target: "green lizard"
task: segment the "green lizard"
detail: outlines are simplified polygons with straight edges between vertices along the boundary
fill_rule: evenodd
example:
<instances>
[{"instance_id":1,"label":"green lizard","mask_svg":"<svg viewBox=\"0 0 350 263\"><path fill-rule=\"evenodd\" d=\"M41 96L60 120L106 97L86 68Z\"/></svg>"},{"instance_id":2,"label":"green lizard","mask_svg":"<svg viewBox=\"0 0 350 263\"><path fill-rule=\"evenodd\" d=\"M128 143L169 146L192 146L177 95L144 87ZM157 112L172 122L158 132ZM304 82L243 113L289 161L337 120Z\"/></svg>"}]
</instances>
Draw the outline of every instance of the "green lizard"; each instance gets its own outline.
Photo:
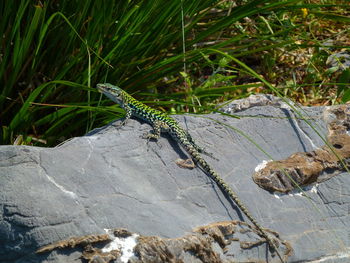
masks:
<instances>
[{"instance_id":1,"label":"green lizard","mask_svg":"<svg viewBox=\"0 0 350 263\"><path fill-rule=\"evenodd\" d=\"M284 261L278 251L275 244L271 239L266 232L257 222L240 200L235 192L224 181L203 158L200 153L206 153L202 148L197 145L189 133L182 128L177 121L165 114L146 105L135 99L125 91L118 87L108 83L103 84L97 84L97 89L113 101L121 106L126 112L125 119L122 121L121 126L125 124L132 116L143 120L150 124L153 128L152 133L145 134L144 138L151 139L158 139L161 132L168 132L171 136L174 139L183 147L196 163L200 165L205 172L212 178L224 193L228 195L255 226L262 236L266 239L268 243L276 252L283 263Z\"/></svg>"}]
</instances>

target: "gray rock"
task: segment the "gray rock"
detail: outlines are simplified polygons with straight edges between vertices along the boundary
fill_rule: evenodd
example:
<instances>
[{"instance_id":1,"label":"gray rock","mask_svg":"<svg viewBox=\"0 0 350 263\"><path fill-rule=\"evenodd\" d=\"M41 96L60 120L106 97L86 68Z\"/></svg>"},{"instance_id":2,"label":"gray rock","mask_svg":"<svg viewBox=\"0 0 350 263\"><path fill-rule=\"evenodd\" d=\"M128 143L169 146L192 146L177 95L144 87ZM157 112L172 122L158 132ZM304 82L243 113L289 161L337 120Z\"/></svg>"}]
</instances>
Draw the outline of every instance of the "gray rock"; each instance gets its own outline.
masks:
<instances>
[{"instance_id":1,"label":"gray rock","mask_svg":"<svg viewBox=\"0 0 350 263\"><path fill-rule=\"evenodd\" d=\"M349 68L350 68L350 53L345 51L340 52L336 53L330 55L327 59L326 64L330 67L336 69L340 70L338 71L343 71Z\"/></svg>"},{"instance_id":2,"label":"gray rock","mask_svg":"<svg viewBox=\"0 0 350 263\"><path fill-rule=\"evenodd\" d=\"M254 107L261 106L269 106L284 107L288 107L287 103L282 100L281 98L274 96L270 94L253 94L248 97L247 98L235 100L229 103L223 103L221 108L219 110L225 113L232 114ZM292 101L288 100L286 100L290 103L292 103Z\"/></svg>"},{"instance_id":3,"label":"gray rock","mask_svg":"<svg viewBox=\"0 0 350 263\"><path fill-rule=\"evenodd\" d=\"M183 245L175 244L178 237L188 241L194 238L186 236L197 228L223 221L236 220L249 222L225 197L200 168L191 169L178 168L174 160L188 157L166 134L156 142L147 142L139 136L150 130L150 126L131 119L125 127L118 129L113 125L94 130L85 136L73 139L56 148L44 148L21 146L0 146L0 262L81 262L81 247L56 249L50 252L35 254L36 250L43 246L73 237L106 233L105 229L124 228L143 237L152 236L163 239L172 238L165 242L174 255L180 255L188 262L205 261L205 257L195 257L191 254L180 253ZM350 173L343 172L319 184L304 187L308 199L296 191L289 194L273 194L257 186L252 179L255 169L265 160L279 160L284 159L296 152L312 151L325 144L309 125L295 117L295 112L280 105L252 106L235 113L240 119L220 115L194 116L174 116L192 135L198 143L214 154L218 160L203 156L235 191L260 224L279 233L281 239L288 241L294 250L287 262L348 262L350 257ZM214 238L208 251L217 253L222 261L254 262L258 260L263 262L271 256L266 249L266 243L258 244L249 249L241 247L231 240L225 249ZM335 118L326 114L325 107L301 109L323 136L327 135L327 120ZM253 233L245 235L243 231L237 239L241 242L244 238L252 243L260 238ZM130 260L137 263L139 258L135 255ZM268 262L280 262L276 256Z\"/></svg>"}]
</instances>

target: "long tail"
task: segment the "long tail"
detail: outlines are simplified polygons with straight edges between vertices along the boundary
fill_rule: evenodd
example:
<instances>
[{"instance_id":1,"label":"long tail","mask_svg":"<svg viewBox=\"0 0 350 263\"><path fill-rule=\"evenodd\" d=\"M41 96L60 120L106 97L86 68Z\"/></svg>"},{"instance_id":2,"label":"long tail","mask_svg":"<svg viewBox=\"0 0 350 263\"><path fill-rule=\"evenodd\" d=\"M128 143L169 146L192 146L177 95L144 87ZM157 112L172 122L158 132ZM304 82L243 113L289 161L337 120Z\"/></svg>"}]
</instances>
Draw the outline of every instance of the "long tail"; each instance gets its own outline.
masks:
<instances>
[{"instance_id":1,"label":"long tail","mask_svg":"<svg viewBox=\"0 0 350 263\"><path fill-rule=\"evenodd\" d=\"M232 189L210 166L202 157L198 151L193 147L187 147L190 149L186 149L190 154L196 163L198 163L215 182L219 186L221 190L229 196L236 204L239 208L247 217L250 220L260 233L267 241L269 245L277 254L281 261L281 262L285 262L278 250L275 244L260 225L253 217L247 209L240 200L237 195Z\"/></svg>"}]
</instances>

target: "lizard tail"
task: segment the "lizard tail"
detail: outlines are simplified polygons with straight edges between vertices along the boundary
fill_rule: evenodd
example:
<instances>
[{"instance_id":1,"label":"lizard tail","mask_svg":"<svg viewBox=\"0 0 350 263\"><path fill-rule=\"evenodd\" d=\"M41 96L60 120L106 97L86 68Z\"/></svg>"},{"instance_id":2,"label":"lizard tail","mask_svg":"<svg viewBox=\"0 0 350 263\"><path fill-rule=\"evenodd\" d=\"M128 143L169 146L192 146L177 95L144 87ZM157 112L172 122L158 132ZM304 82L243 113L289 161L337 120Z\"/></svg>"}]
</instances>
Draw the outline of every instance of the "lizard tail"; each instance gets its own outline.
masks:
<instances>
[{"instance_id":1,"label":"lizard tail","mask_svg":"<svg viewBox=\"0 0 350 263\"><path fill-rule=\"evenodd\" d=\"M200 155L195 149L188 149L193 158L195 162L199 164L206 172L215 182L223 192L227 194L236 204L239 208L247 217L253 224L260 233L266 240L271 248L276 252L282 263L286 262L285 261L282 257L277 248L275 244L272 240L263 229L260 225L253 217L247 209L240 200L237 195L232 189L230 186L225 183L225 182L209 165Z\"/></svg>"}]
</instances>

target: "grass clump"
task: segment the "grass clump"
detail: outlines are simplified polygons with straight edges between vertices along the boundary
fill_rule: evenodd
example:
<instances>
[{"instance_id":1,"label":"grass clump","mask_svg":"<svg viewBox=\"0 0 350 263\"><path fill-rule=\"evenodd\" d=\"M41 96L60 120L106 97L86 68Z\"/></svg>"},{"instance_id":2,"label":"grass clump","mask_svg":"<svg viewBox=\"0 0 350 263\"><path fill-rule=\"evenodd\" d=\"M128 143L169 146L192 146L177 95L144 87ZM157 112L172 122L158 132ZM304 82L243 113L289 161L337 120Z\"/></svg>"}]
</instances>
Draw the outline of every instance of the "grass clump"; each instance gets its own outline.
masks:
<instances>
[{"instance_id":1,"label":"grass clump","mask_svg":"<svg viewBox=\"0 0 350 263\"><path fill-rule=\"evenodd\" d=\"M274 1L255 0L251 1L187 1L183 0L165 1L34 1L1 1L0 5L2 42L0 48L0 144L21 143L15 138L23 138L22 142L28 144L52 146L73 136L81 135L95 127L105 124L123 112L116 106L100 107L111 103L96 92L94 87L96 83L107 81L117 85L159 109L173 113L190 112L207 112L218 102L234 98L244 97L256 92L272 92L264 83L220 52L233 56L251 68L276 88L279 92L304 104L328 104L345 102L350 99L348 84L350 80L348 63L349 43L349 8L346 1L298 1L294 0Z\"/></svg>"}]
</instances>

